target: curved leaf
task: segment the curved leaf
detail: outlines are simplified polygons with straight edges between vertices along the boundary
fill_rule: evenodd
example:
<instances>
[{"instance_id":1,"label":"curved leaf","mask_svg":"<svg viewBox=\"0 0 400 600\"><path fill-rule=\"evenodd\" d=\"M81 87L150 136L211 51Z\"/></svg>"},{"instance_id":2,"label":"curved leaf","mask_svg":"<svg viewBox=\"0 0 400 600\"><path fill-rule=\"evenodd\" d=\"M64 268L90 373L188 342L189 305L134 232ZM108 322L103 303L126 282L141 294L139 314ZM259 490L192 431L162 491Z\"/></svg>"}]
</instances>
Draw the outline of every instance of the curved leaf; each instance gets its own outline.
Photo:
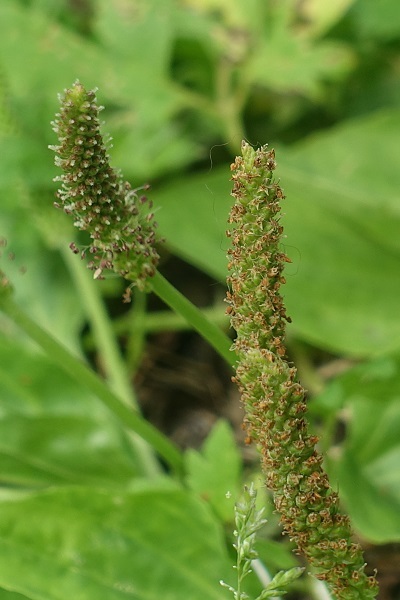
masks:
<instances>
[{"instance_id":1,"label":"curved leaf","mask_svg":"<svg viewBox=\"0 0 400 600\"><path fill-rule=\"evenodd\" d=\"M340 491L355 527L366 538L377 543L400 541L400 475L398 467L400 463L400 358L396 356L381 358L354 368L334 381L336 404L330 408L336 413L340 407L346 408L348 434L342 452L333 454L332 465L339 484ZM330 393L331 386L313 403L327 406L325 399Z\"/></svg>"},{"instance_id":2,"label":"curved leaf","mask_svg":"<svg viewBox=\"0 0 400 600\"><path fill-rule=\"evenodd\" d=\"M206 598L219 600L225 596L218 583L221 577L229 577L231 568L228 564L220 527L206 506L186 492L159 486L146 486L136 492L100 491L87 488L58 489L1 502L0 543L1 572L0 585L26 595L34 600L120 600L129 598L148 600L163 598L167 600L202 600Z\"/></svg>"}]
</instances>

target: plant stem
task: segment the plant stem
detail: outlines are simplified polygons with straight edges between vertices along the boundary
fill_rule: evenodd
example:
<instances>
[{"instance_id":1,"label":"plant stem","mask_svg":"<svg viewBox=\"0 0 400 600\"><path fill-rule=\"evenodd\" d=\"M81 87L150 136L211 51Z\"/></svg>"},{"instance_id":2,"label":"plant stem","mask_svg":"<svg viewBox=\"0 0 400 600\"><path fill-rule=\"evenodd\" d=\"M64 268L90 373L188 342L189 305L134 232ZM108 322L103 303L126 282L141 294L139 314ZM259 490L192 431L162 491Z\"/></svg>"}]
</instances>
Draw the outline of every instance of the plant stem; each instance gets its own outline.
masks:
<instances>
[{"instance_id":1,"label":"plant stem","mask_svg":"<svg viewBox=\"0 0 400 600\"><path fill-rule=\"evenodd\" d=\"M78 256L72 253L66 244L62 244L60 250L66 263L82 302L86 309L86 313L93 332L96 343L96 348L99 352L101 359L101 364L111 388L124 402L128 407L140 410L121 354L115 337L111 323L100 295L99 288L92 276ZM152 449L144 440L137 436L130 434L129 438L136 452L140 454L146 465L146 472L150 475L160 474L160 467Z\"/></svg>"},{"instance_id":2,"label":"plant stem","mask_svg":"<svg viewBox=\"0 0 400 600\"><path fill-rule=\"evenodd\" d=\"M313 577L309 577L310 583L310 593L315 600L333 600L333 598L324 582L318 580Z\"/></svg>"},{"instance_id":3,"label":"plant stem","mask_svg":"<svg viewBox=\"0 0 400 600\"><path fill-rule=\"evenodd\" d=\"M272 582L272 578L269 572L265 566L258 557L257 559L252 560L251 564L253 572L255 573L263 588L267 588L267 586ZM270 600L281 600L281 596L275 596L270 598Z\"/></svg>"},{"instance_id":4,"label":"plant stem","mask_svg":"<svg viewBox=\"0 0 400 600\"><path fill-rule=\"evenodd\" d=\"M134 392L129 380L122 356L116 341L112 326L100 296L98 284L77 255L73 254L67 246L63 244L60 249L76 287L86 311L101 358L101 365L112 388L119 397L129 406L138 407Z\"/></svg>"},{"instance_id":5,"label":"plant stem","mask_svg":"<svg viewBox=\"0 0 400 600\"><path fill-rule=\"evenodd\" d=\"M193 305L190 301L177 290L157 271L150 281L151 281L153 292L157 295L175 312L181 315L203 338L207 340L220 355L230 366L234 366L236 362L236 356L234 352L230 350L232 342L217 326L209 321L198 308Z\"/></svg>"},{"instance_id":6,"label":"plant stem","mask_svg":"<svg viewBox=\"0 0 400 600\"><path fill-rule=\"evenodd\" d=\"M147 294L136 289L133 296L133 302L131 310L127 313L127 317L125 330L128 334L126 352L128 365L131 373L135 373L140 363L143 353L147 329L145 324L146 314L146 310Z\"/></svg>"},{"instance_id":7,"label":"plant stem","mask_svg":"<svg viewBox=\"0 0 400 600\"><path fill-rule=\"evenodd\" d=\"M79 359L75 357L60 343L29 317L13 300L10 294L4 294L0 299L0 307L4 312L11 319L33 340L39 345L52 360L75 380L95 394L109 409L125 428L134 432L151 445L155 450L177 474L182 475L183 463L181 455L177 448L160 432L137 413L133 412L119 397L115 395L93 371ZM138 448L138 456L140 457L143 471L148 475L148 451L145 456Z\"/></svg>"},{"instance_id":8,"label":"plant stem","mask_svg":"<svg viewBox=\"0 0 400 600\"><path fill-rule=\"evenodd\" d=\"M140 323L145 333L156 333L164 331L183 331L192 329L190 324L179 314L174 313L168 310L162 310L158 311L144 313ZM218 305L202 309L202 314L217 327L229 329L229 320L227 316L223 311L222 306ZM113 320L114 333L119 334L126 333L127 329L131 328L132 315L127 313ZM90 339L90 333L86 337ZM135 312L136 310L136 301L135 303Z\"/></svg>"}]
</instances>

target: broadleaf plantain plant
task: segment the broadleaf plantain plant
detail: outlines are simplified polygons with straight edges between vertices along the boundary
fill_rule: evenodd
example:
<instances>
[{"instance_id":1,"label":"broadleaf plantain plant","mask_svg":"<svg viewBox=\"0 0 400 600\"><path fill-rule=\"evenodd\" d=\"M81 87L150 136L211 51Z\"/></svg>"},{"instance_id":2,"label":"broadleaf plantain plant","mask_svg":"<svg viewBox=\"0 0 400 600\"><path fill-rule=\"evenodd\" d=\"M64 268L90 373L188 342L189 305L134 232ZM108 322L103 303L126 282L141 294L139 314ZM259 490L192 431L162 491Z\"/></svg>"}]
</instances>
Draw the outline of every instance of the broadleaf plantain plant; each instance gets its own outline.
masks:
<instances>
[{"instance_id":1,"label":"broadleaf plantain plant","mask_svg":"<svg viewBox=\"0 0 400 600\"><path fill-rule=\"evenodd\" d=\"M121 174L110 166L106 146L101 135L95 91L88 91L78 81L61 96L61 110L53 124L60 143L51 147L56 153L56 165L63 168L57 206L73 217L75 226L89 234L90 244L81 250L74 241L69 245L73 253L90 254L88 267L94 271L94 278L101 278L111 269L129 281L124 300L129 301L132 286L157 293L171 308L182 315L236 370L235 378L242 395L249 441L254 440L260 448L267 485L271 490L285 530L308 560L315 576L326 582L338 600L367 600L377 597L377 583L374 576L367 577L361 547L353 541L348 518L339 511L339 497L332 489L322 466L323 459L316 449L317 438L310 433L306 418L305 390L298 381L296 369L287 360L284 340L287 317L280 288L284 282L283 269L287 258L280 248L282 228L279 222L280 202L285 196L272 175L276 166L274 152L265 146L255 150L244 141L241 155L232 166L234 186L232 194L235 200L230 217L232 246L229 252L228 311L237 336L232 352L230 340L157 272L156 225L150 202L123 180ZM73 373L78 372L126 426L137 431L179 472L182 466L176 448L137 419L97 382L44 333L39 331L10 300L11 290L7 276L2 273L0 307L49 352Z\"/></svg>"}]
</instances>

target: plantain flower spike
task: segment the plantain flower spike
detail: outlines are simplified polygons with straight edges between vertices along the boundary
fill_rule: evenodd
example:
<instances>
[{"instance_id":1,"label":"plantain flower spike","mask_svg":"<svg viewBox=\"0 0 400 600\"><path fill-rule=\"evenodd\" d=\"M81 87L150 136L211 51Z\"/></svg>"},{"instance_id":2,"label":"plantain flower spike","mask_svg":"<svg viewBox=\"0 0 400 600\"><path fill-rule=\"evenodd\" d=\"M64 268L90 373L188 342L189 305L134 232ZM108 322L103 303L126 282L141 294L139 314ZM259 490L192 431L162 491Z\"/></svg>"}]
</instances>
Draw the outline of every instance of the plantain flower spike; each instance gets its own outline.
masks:
<instances>
[{"instance_id":1,"label":"plantain flower spike","mask_svg":"<svg viewBox=\"0 0 400 600\"><path fill-rule=\"evenodd\" d=\"M232 325L238 334L234 346L239 358L234 381L238 384L245 409L245 422L249 439L255 441L260 448L267 485L273 492L275 505L285 530L308 560L316 577L326 582L338 600L371 600L379 593L375 576L367 577L361 547L351 539L352 534L348 517L340 513L338 496L332 489L322 466L322 457L316 449L318 438L311 434L306 419L306 392L299 382L296 369L287 362L285 344L285 324L289 321L279 288L285 281L282 273L285 263L290 261L280 248L283 229L279 221L280 205L285 196L273 175L276 165L274 151L264 146L256 150L243 141L241 154L232 165L233 195L235 201L230 214L228 235L232 242L229 252L229 269L227 302Z\"/></svg>"},{"instance_id":2,"label":"plantain flower spike","mask_svg":"<svg viewBox=\"0 0 400 600\"><path fill-rule=\"evenodd\" d=\"M78 80L60 96L61 109L52 125L60 144L48 147L56 152L55 164L63 170L63 174L54 179L62 184L57 193L59 201L55 205L73 217L75 226L80 230L88 232L91 240L88 250L92 258L87 267L94 271L94 277L102 279L104 270L113 270L130 281L141 290L148 290L148 278L154 276L159 257L155 247L156 238L154 216L151 210L153 204L144 196L138 196L128 183L123 181L121 174L110 166L108 153L100 131L99 112L104 108L97 105L96 90L86 91ZM70 247L74 253L80 253L75 243L71 243ZM87 253L83 250L82 259ZM129 301L129 292L126 297Z\"/></svg>"}]
</instances>

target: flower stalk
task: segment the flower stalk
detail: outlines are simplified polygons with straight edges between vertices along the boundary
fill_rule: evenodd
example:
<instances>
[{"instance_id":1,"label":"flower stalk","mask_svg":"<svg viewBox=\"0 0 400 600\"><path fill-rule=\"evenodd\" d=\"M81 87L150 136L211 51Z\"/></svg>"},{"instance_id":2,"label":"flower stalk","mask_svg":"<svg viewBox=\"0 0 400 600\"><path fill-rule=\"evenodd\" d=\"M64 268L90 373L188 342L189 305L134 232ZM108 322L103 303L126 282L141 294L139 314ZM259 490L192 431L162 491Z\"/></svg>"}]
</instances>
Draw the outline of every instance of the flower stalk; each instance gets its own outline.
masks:
<instances>
[{"instance_id":1,"label":"flower stalk","mask_svg":"<svg viewBox=\"0 0 400 600\"><path fill-rule=\"evenodd\" d=\"M322 466L323 459L316 449L318 438L310 433L306 417L306 391L299 382L296 368L288 364L285 345L285 326L289 320L279 288L285 281L283 274L284 264L290 260L280 249L283 228L278 220L284 193L273 175L276 165L274 151L264 146L256 150L243 141L241 156L232 164L233 196L235 200L229 219L232 244L229 253L229 269L227 302L232 325L238 334L234 346L239 359L234 380L239 386L246 415L245 420L249 441L254 440L260 448L267 485L273 492L275 505L280 515L284 529L308 560L316 577L326 582L338 600L368 600L376 597L378 589L375 577L366 575L361 547L351 539L352 533L348 517L340 513L338 496L332 489Z\"/></svg>"}]
</instances>

